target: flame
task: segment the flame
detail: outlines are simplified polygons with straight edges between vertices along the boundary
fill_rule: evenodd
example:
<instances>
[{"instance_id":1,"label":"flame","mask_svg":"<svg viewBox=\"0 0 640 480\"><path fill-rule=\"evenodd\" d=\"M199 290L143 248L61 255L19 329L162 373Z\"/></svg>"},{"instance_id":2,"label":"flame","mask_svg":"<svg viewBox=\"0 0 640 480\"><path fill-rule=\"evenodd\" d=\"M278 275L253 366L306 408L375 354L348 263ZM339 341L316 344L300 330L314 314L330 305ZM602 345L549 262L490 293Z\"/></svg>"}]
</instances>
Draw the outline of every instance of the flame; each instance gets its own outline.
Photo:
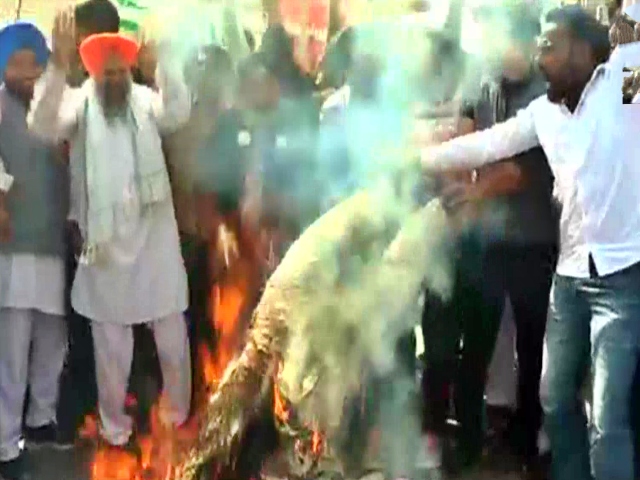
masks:
<instances>
[{"instance_id":1,"label":"flame","mask_svg":"<svg viewBox=\"0 0 640 480\"><path fill-rule=\"evenodd\" d=\"M190 421L178 428L174 427L168 419L169 404L162 396L157 404L153 406L150 416L151 426L149 434L141 436L133 448L119 448L106 445L100 446L96 452L91 467L91 480L168 480L172 478L173 468L179 454L187 448L196 437L197 433L197 425L195 421ZM98 423L94 416L87 416L83 426L80 431L80 435L90 435L95 439L98 433Z\"/></svg>"},{"instance_id":2,"label":"flame","mask_svg":"<svg viewBox=\"0 0 640 480\"><path fill-rule=\"evenodd\" d=\"M274 414L276 418L285 423L289 421L290 417L290 411L286 404L286 400L281 397L278 387L274 387Z\"/></svg>"},{"instance_id":3,"label":"flame","mask_svg":"<svg viewBox=\"0 0 640 480\"><path fill-rule=\"evenodd\" d=\"M295 442L295 450L301 454L307 454L317 461L323 453L325 444L324 437L317 425L303 425L304 430L310 431L310 439L298 438ZM277 372L273 390L274 398L273 411L277 420L286 425L290 424L294 418L295 414L290 403L282 395L277 385Z\"/></svg>"},{"instance_id":4,"label":"flame","mask_svg":"<svg viewBox=\"0 0 640 480\"><path fill-rule=\"evenodd\" d=\"M215 241L210 244L210 253L226 263L226 270L222 279L211 288L209 298L211 306L209 320L216 333L215 349L206 340L198 345L199 361L203 382L196 397L197 411L202 411L209 393L215 389L227 366L241 350L255 288L259 284L255 281L259 274L253 256L241 251L236 235L223 225L219 230ZM167 419L168 404L162 397L151 411L149 434L137 437L133 452L104 445L99 447L93 459L91 470L91 480L167 480L171 478L173 466L179 454L185 451L197 437L198 427L196 418L191 419L186 425L175 429ZM87 416L79 432L81 438L97 441L99 435L99 423L95 416ZM136 398L127 397L125 409L132 412L137 406Z\"/></svg>"}]
</instances>

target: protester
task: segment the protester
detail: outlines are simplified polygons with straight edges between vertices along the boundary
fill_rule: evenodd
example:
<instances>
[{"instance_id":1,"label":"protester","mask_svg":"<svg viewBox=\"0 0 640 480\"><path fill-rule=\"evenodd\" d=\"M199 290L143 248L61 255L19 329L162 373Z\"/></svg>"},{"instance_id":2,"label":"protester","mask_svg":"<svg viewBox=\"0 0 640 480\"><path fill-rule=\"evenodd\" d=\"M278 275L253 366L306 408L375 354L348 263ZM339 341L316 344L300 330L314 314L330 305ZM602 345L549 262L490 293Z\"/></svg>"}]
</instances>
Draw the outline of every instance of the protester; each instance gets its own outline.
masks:
<instances>
[{"instance_id":1,"label":"protester","mask_svg":"<svg viewBox=\"0 0 640 480\"><path fill-rule=\"evenodd\" d=\"M489 216L497 216L497 224L485 217L489 237L497 233L497 239L490 241L486 253L487 269L482 273L485 286L495 280L498 287L494 301L501 306L504 293L508 294L513 306L517 332L518 372L518 405L511 429L509 443L516 451L526 469L535 469L537 460L537 440L541 422L541 410L538 393L542 360L542 346L547 315L549 291L556 258L559 219L552 197L553 177L542 151L538 148L513 157L510 161L502 161L496 170L478 171L478 183L482 191L482 176L486 174L490 179L484 188L484 208ZM524 4L515 4L505 12L509 45L502 56L502 75L485 83L480 101L465 107L463 114L467 122L473 122L473 129L487 128L495 123L513 116L545 91L545 83L530 60L534 56L535 42L540 30L537 13ZM459 200L465 201L465 192Z\"/></svg>"},{"instance_id":2,"label":"protester","mask_svg":"<svg viewBox=\"0 0 640 480\"><path fill-rule=\"evenodd\" d=\"M66 252L66 283L65 296L69 343L68 350L60 386L60 398L58 410L58 442L64 444L73 443L86 415L95 413L97 406L97 390L95 370L93 342L89 320L75 312L71 306L71 292L77 266L77 260L81 247L81 240L77 224L70 221L67 225ZM117 8L110 0L87 0L76 5L74 9L76 28L76 43L77 47L88 35L102 33L118 33L120 20ZM88 78L77 51L66 79L70 86L79 86ZM68 162L69 156L69 142L63 142L61 146L61 154Z\"/></svg>"},{"instance_id":3,"label":"protester","mask_svg":"<svg viewBox=\"0 0 640 480\"><path fill-rule=\"evenodd\" d=\"M49 57L49 50L44 36L32 23L17 22L0 29L0 77L3 83L0 89L0 181L2 192L0 196L0 283L2 287L0 298L0 477L9 480L25 479L26 471L19 444L22 434L22 421L27 389L29 393L24 434L31 448L56 442L56 406L58 398L58 384L66 352L66 336L64 290L64 229L67 212L66 188L67 184L66 168L59 160L55 149L36 138L27 129L26 118L36 83Z\"/></svg>"},{"instance_id":4,"label":"protester","mask_svg":"<svg viewBox=\"0 0 640 480\"><path fill-rule=\"evenodd\" d=\"M76 26L76 45L78 46L90 35L102 33L118 33L120 26L120 17L117 9L113 3L109 0L85 0L75 6L74 11ZM87 78L87 74L78 55L74 59L68 78L68 83L72 86L79 86Z\"/></svg>"},{"instance_id":5,"label":"protester","mask_svg":"<svg viewBox=\"0 0 640 480\"><path fill-rule=\"evenodd\" d=\"M442 193L451 211L452 219L461 225L459 271L457 277L457 293L447 307L429 296L423 319L425 338L425 418L427 431L443 436L447 410L446 386L453 383L457 418L461 425L457 453L450 454L444 441L444 469L451 470L473 467L480 459L484 441L482 418L484 388L488 365L493 351L507 293L513 305L518 335L519 389L518 410L510 428L512 444L524 468L535 471L537 459L537 438L541 420L538 392L544 330L554 254L557 220L551 202L552 177L540 148L504 161L490 169L483 169L445 182ZM495 27L493 20L497 14L508 27L497 34L507 36L507 48L487 57L501 73L497 76L489 76L483 81L479 98L464 106L457 128L464 132L487 128L494 123L513 116L544 91L544 83L536 73L530 61L539 26L536 16L524 8L515 6L509 11L484 10L479 17L482 25ZM461 334L464 339L459 366L456 375L456 357Z\"/></svg>"},{"instance_id":6,"label":"protester","mask_svg":"<svg viewBox=\"0 0 640 480\"><path fill-rule=\"evenodd\" d=\"M190 404L190 366L186 327L182 313L187 307L187 286L165 160L162 154L160 135L175 130L187 121L189 114L189 95L178 74L170 70L161 62L160 94L131 83L131 68L136 59L138 46L134 40L115 34L92 35L80 45L81 60L91 78L79 91L65 88L65 80L76 48L73 15L65 11L55 17L52 63L45 72L43 92L32 110L31 128L43 138L55 142L70 139L71 214L78 223L84 244L72 292L74 310L91 320L95 351L102 436L110 446L123 447L131 440L132 424L124 409L133 349L132 325L145 324L153 330L162 370L167 405L164 417L178 426L186 420Z\"/></svg>"},{"instance_id":7,"label":"protester","mask_svg":"<svg viewBox=\"0 0 640 480\"><path fill-rule=\"evenodd\" d=\"M424 169L471 168L504 159L541 145L548 159L563 203L560 254L551 297L551 318L547 325L547 340L549 357L548 396L544 403L546 426L552 449L552 476L556 479L632 480L634 467L629 398L638 359L639 334L635 320L640 305L638 295L640 245L636 239L640 223L640 215L629 205L637 205L639 200L634 184L640 179L639 161L634 155L619 155L621 143L638 137L639 111L621 106L619 96L622 74L619 60L608 61L609 47L606 29L580 7L571 6L552 10L546 16L548 26L539 43L539 65L548 83L547 96L541 96L511 119L486 130L422 150ZM593 368L593 430L590 467L586 420L577 399L590 362ZM595 131L611 135L608 142Z\"/></svg>"}]
</instances>

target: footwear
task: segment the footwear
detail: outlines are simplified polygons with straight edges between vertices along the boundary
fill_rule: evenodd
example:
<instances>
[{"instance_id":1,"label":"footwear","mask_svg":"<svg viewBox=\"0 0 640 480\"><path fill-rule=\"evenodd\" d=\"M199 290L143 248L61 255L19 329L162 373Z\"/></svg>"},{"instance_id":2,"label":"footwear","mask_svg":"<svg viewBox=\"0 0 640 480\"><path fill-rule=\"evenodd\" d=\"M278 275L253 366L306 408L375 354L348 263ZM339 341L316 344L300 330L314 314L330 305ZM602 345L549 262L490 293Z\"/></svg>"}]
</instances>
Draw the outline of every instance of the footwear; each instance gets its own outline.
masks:
<instances>
[{"instance_id":1,"label":"footwear","mask_svg":"<svg viewBox=\"0 0 640 480\"><path fill-rule=\"evenodd\" d=\"M121 452L133 457L140 459L142 455L142 452L133 434L126 443L121 445L114 445L110 443L104 438L100 437L99 442L100 448L116 453L117 452Z\"/></svg>"},{"instance_id":2,"label":"footwear","mask_svg":"<svg viewBox=\"0 0 640 480\"><path fill-rule=\"evenodd\" d=\"M27 449L36 450L42 448L53 448L59 450L68 450L74 448L74 443L72 439L66 439L61 435L59 435L58 426L51 422L50 424L39 427L25 427L24 432L25 444Z\"/></svg>"},{"instance_id":3,"label":"footwear","mask_svg":"<svg viewBox=\"0 0 640 480\"><path fill-rule=\"evenodd\" d=\"M523 462L521 471L522 475L525 480L550 480L550 455L545 455L533 459L529 459Z\"/></svg>"},{"instance_id":4,"label":"footwear","mask_svg":"<svg viewBox=\"0 0 640 480\"><path fill-rule=\"evenodd\" d=\"M25 461L22 455L14 459L8 461L0 462L0 479L5 480L30 480L30 476L27 471Z\"/></svg>"},{"instance_id":5,"label":"footwear","mask_svg":"<svg viewBox=\"0 0 640 480\"><path fill-rule=\"evenodd\" d=\"M442 449L442 469L445 474L453 477L461 475L465 475L475 473L481 466L484 458L482 451L469 451L460 447L453 442L444 442Z\"/></svg>"}]
</instances>

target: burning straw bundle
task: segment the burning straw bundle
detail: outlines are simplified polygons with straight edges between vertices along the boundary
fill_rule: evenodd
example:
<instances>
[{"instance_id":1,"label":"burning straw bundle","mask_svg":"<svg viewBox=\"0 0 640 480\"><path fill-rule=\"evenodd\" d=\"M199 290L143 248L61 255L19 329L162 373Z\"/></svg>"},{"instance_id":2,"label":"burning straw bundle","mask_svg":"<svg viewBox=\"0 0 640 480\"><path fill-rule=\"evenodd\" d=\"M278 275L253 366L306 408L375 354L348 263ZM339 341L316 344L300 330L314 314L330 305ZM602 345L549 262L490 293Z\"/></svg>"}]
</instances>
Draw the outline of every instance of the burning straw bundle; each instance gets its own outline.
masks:
<instances>
[{"instance_id":1,"label":"burning straw bundle","mask_svg":"<svg viewBox=\"0 0 640 480\"><path fill-rule=\"evenodd\" d=\"M330 440L340 422L344 399L359 388L363 365L386 358L395 334L408 327L404 313L416 303L425 277L429 286L443 293L451 286L446 283L450 279L448 258L443 249L449 237L445 213L436 200L417 212L410 213L375 194L359 193L339 204L308 228L292 246L270 279L255 313L246 346L239 359L229 367L216 392L210 400L197 443L177 470L177 480L192 480L203 463L212 458L228 463L247 422L261 401L266 388L270 388L275 375L278 389L293 407L301 424L322 432Z\"/></svg>"}]
</instances>

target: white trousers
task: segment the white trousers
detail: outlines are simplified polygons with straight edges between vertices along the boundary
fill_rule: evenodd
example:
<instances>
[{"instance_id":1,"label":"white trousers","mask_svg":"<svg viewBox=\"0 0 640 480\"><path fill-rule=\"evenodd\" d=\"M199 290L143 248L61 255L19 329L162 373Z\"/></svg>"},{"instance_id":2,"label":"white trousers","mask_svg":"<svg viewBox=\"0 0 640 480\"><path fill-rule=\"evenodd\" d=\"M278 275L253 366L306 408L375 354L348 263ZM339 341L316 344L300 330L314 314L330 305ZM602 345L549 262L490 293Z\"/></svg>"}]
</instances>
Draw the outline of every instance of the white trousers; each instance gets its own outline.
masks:
<instances>
[{"instance_id":1,"label":"white trousers","mask_svg":"<svg viewBox=\"0 0 640 480\"><path fill-rule=\"evenodd\" d=\"M515 408L517 401L517 380L515 347L516 327L513 315L513 310L509 300L507 297L492 360L489 369L486 387L486 392L487 404L494 406L508 407Z\"/></svg>"},{"instance_id":2,"label":"white trousers","mask_svg":"<svg viewBox=\"0 0 640 480\"><path fill-rule=\"evenodd\" d=\"M59 390L59 378L63 368L67 344L67 331L64 317L33 310L2 308L0 312L0 461L7 461L16 458L20 454L19 443L22 432L23 409L27 387L29 386L30 394L26 423L30 427L37 428L56 421L56 409Z\"/></svg>"},{"instance_id":3,"label":"white trousers","mask_svg":"<svg viewBox=\"0 0 640 480\"><path fill-rule=\"evenodd\" d=\"M92 334L94 341L99 410L101 423L101 435L111 445L123 445L128 441L132 433L132 418L125 413L125 401L133 357L134 340L132 326L103 322L92 321ZM175 425L179 425L185 422L189 414L191 395L191 375L190 354L185 320L181 312L147 323L153 332L163 377L164 392L163 397L167 402L166 419Z\"/></svg>"}]
</instances>

